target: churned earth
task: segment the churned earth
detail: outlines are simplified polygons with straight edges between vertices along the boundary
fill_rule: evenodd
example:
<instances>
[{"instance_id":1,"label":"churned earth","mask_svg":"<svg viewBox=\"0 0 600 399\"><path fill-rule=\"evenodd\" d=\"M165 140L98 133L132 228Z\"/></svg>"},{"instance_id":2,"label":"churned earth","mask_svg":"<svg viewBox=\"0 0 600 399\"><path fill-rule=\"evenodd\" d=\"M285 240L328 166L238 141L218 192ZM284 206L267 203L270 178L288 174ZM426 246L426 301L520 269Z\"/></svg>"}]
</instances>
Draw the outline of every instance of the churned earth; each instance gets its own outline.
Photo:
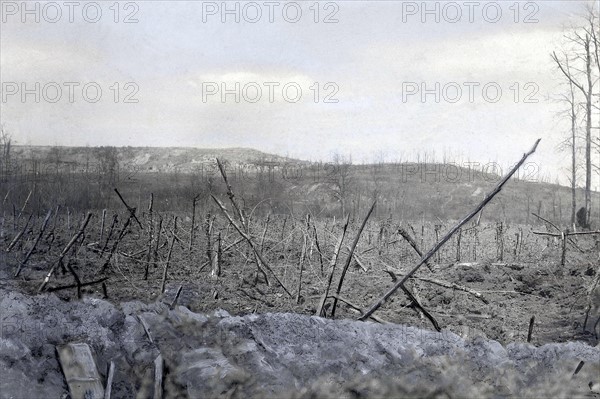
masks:
<instances>
[{"instance_id":1,"label":"churned earth","mask_svg":"<svg viewBox=\"0 0 600 399\"><path fill-rule=\"evenodd\" d=\"M52 294L31 296L3 288L0 292L1 325L0 352L0 398L67 398L69 393L56 354L56 346L71 342L84 342L90 346L102 378L106 381L107 367L112 360L116 367L112 389L114 398L153 397L153 362L160 353L164 360L163 395L168 398L183 397L199 398L294 397L445 397L600 397L600 350L582 342L553 343L537 346L525 343L511 343L505 346L481 336L465 339L447 330L437 332L402 325L327 319L291 313L270 313L233 316L222 309L205 314L192 313L186 306L173 305L167 297L147 305L138 301L115 304L96 298L85 298L81 301L65 301ZM580 362L584 362L578 373L573 375Z\"/></svg>"}]
</instances>

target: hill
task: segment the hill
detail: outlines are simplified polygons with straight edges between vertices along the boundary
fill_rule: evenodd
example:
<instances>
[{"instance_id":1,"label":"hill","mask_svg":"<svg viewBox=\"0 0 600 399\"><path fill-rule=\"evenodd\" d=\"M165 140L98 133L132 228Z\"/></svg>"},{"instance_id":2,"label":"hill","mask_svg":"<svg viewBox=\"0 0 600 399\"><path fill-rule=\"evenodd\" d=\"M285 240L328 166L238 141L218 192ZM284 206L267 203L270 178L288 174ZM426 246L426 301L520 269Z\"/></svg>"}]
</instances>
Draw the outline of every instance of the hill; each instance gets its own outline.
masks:
<instances>
[{"instance_id":1,"label":"hill","mask_svg":"<svg viewBox=\"0 0 600 399\"><path fill-rule=\"evenodd\" d=\"M290 213L340 217L344 212L358 218L375 198L378 202L376 218L421 219L439 222L460 218L476 205L501 178L492 168L463 166L449 163L407 163L355 165L340 163L308 162L245 148L214 149L139 147L63 147L15 146L13 150L12 169L3 176L7 181L36 182L36 189L42 193L41 207L59 204L76 208L107 208L119 206L112 189L117 186L139 208L144 208L149 194L153 192L158 209L170 210L187 209L192 198L200 194L201 205L209 206L211 192L222 193L223 186L215 161L217 157L224 161L229 178L237 194L244 199L247 207L256 207L257 213ZM537 181L532 174L525 180L522 175L513 179L485 210L484 217L495 220L530 223L532 211L563 225L568 225L570 218L570 188ZM32 188L21 184L9 198L17 204L21 203ZM598 220L598 208L592 212L592 220ZM582 203L583 192L578 192L578 202ZM594 204L598 204L599 194L594 193Z\"/></svg>"}]
</instances>

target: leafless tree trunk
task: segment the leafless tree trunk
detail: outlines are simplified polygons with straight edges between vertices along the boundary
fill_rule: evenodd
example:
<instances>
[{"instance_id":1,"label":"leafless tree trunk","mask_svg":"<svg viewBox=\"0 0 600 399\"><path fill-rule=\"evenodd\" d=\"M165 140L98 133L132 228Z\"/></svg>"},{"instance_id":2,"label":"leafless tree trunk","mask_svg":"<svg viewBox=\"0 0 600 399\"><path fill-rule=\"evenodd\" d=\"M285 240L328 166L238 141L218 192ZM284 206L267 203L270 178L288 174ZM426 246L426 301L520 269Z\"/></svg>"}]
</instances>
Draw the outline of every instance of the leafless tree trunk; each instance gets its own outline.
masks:
<instances>
[{"instance_id":1,"label":"leafless tree trunk","mask_svg":"<svg viewBox=\"0 0 600 399\"><path fill-rule=\"evenodd\" d=\"M570 138L563 143L565 147L569 148L571 157L571 175L570 179L571 187L571 224L574 229L576 225L576 215L577 209L576 198L577 176L577 149L576 144L577 122L578 115L577 108L577 104L575 88L572 81L568 79L569 87L569 91L567 95L563 95L562 99L568 104L569 108L568 112L571 125ZM568 74L572 74L571 67L568 56L564 53L564 68Z\"/></svg>"},{"instance_id":2,"label":"leafless tree trunk","mask_svg":"<svg viewBox=\"0 0 600 399\"><path fill-rule=\"evenodd\" d=\"M333 164L330 172L328 175L328 179L331 184L331 189L333 196L340 203L342 218L347 214L347 203L353 183L352 168L352 163L351 159L347 159L339 154L334 154Z\"/></svg>"},{"instance_id":3,"label":"leafless tree trunk","mask_svg":"<svg viewBox=\"0 0 600 399\"><path fill-rule=\"evenodd\" d=\"M587 20L587 26L584 26L582 32L575 28L565 37L572 46L572 60L577 61L583 64L580 68L575 67L569 68L567 63L560 60L554 51L552 57L558 67L569 83L581 91L585 99L585 204L586 215L585 216L585 225L589 227L591 211L591 188L592 166L591 150L592 142L591 129L592 131L592 100L594 84L595 79L592 72L592 64L594 55L592 54L593 38L595 28L595 18L592 10L592 15ZM580 81L578 75L583 75L583 81ZM572 72L574 70L579 71L579 73Z\"/></svg>"}]
</instances>

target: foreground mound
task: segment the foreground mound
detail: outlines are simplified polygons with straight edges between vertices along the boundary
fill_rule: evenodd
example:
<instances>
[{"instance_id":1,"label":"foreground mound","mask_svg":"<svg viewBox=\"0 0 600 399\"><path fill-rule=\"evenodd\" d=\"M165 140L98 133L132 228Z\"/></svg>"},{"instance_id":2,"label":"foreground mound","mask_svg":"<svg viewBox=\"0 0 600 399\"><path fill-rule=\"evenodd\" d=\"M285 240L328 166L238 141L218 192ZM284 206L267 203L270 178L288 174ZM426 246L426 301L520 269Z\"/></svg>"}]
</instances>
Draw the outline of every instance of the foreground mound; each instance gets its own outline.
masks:
<instances>
[{"instance_id":1,"label":"foreground mound","mask_svg":"<svg viewBox=\"0 0 600 399\"><path fill-rule=\"evenodd\" d=\"M220 310L208 316L193 313L183 306L170 307L160 302L147 305L139 302L124 303L119 307L98 299L86 299L80 302L65 302L52 295L31 297L8 291L0 291L0 398L58 398L69 392L56 353L56 346L70 342L86 342L92 349L101 375L106 380L107 365L112 361L116 367L112 387L113 397L153 397L154 360L161 354L165 363L163 385L164 397L353 397L427 396L434 397L597 397L600 368L600 350L581 343L549 344L537 348L529 344L513 343L504 347L497 342L479 337L467 341L446 330L440 333L399 325L384 325L346 320L331 320L294 314L254 314L236 318ZM577 374L573 374L580 362L585 362Z\"/></svg>"}]
</instances>

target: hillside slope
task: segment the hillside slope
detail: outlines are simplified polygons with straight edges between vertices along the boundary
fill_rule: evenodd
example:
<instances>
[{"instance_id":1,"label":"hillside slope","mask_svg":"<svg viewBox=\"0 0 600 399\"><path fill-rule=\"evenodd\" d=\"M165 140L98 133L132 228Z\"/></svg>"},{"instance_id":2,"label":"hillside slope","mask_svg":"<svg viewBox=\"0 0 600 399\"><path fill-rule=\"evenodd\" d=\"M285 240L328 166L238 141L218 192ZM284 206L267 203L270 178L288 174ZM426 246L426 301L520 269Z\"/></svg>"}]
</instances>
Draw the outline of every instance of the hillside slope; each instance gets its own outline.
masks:
<instances>
[{"instance_id":1,"label":"hillside slope","mask_svg":"<svg viewBox=\"0 0 600 399\"><path fill-rule=\"evenodd\" d=\"M110 208L118 205L112 189L116 186L129 197L134 194L138 207L143 207L149 193L154 193L158 209L187 209L190 199L199 194L207 205L210 191L219 193L224 188L214 158L223 160L234 189L250 208L259 203L258 213L309 213L330 217L348 213L354 218L365 212L375 198L378 202L375 216L381 219L390 216L406 220L423 219L439 222L461 218L471 209L476 206L502 177L485 168L467 168L452 164L430 163L408 163L357 165L309 162L244 148L215 149L138 147L64 147L14 146L12 159L16 167L9 179L36 183L40 191L50 179L52 184L45 191L47 206L58 204L80 208ZM535 212L562 225L570 223L570 188L538 181L533 180L513 178L484 211L484 219L529 223L535 219L530 213ZM25 186L10 199L21 204L29 190ZM63 183L62 196L55 198L54 190ZM599 212L596 204L592 213L592 220L597 222ZM583 194L581 190L578 194L578 204L583 204ZM594 193L593 204L600 203L598 193ZM525 169L520 176L528 173Z\"/></svg>"}]
</instances>

